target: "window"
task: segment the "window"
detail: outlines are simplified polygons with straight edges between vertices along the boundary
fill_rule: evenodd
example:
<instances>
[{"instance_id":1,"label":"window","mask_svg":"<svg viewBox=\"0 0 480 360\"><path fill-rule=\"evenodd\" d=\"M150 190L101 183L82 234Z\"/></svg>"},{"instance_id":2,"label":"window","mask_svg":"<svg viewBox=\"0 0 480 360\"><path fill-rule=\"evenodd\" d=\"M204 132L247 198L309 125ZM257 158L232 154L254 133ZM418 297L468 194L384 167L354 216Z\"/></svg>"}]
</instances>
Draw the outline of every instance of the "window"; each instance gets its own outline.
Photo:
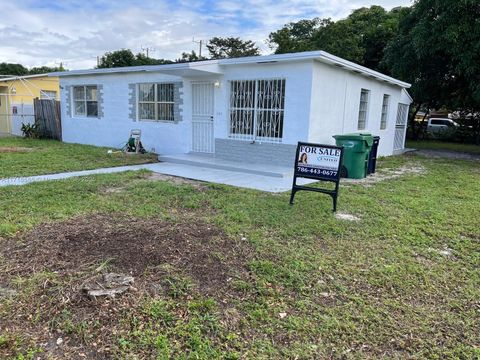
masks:
<instances>
[{"instance_id":1,"label":"window","mask_svg":"<svg viewBox=\"0 0 480 360\"><path fill-rule=\"evenodd\" d=\"M40 99L46 99L55 100L57 96L57 92L56 91L42 90L40 92Z\"/></svg>"},{"instance_id":2,"label":"window","mask_svg":"<svg viewBox=\"0 0 480 360\"><path fill-rule=\"evenodd\" d=\"M366 128L367 116L368 106L369 94L369 90L362 89L361 91L360 102L359 110L358 123L358 130L363 130Z\"/></svg>"},{"instance_id":3,"label":"window","mask_svg":"<svg viewBox=\"0 0 480 360\"><path fill-rule=\"evenodd\" d=\"M383 99L382 107L381 120L380 129L383 130L387 128L388 112L389 98L390 96L386 94L384 94Z\"/></svg>"},{"instance_id":4,"label":"window","mask_svg":"<svg viewBox=\"0 0 480 360\"><path fill-rule=\"evenodd\" d=\"M77 116L98 117L98 105L97 90L97 86L93 85L93 86L73 86L74 115Z\"/></svg>"},{"instance_id":5,"label":"window","mask_svg":"<svg viewBox=\"0 0 480 360\"><path fill-rule=\"evenodd\" d=\"M231 81L230 86L230 127L229 138L248 140L260 140L270 142L281 142L283 135L284 105L285 101L285 79L270 79L268 80L253 80Z\"/></svg>"},{"instance_id":6,"label":"window","mask_svg":"<svg viewBox=\"0 0 480 360\"><path fill-rule=\"evenodd\" d=\"M454 123L452 121L448 120L443 120L439 119L441 120L431 120L430 123L432 125L436 125L452 127L454 126Z\"/></svg>"},{"instance_id":7,"label":"window","mask_svg":"<svg viewBox=\"0 0 480 360\"><path fill-rule=\"evenodd\" d=\"M161 84L147 83L143 84L138 84L138 120L163 121L174 121L174 84L160 83Z\"/></svg>"}]
</instances>

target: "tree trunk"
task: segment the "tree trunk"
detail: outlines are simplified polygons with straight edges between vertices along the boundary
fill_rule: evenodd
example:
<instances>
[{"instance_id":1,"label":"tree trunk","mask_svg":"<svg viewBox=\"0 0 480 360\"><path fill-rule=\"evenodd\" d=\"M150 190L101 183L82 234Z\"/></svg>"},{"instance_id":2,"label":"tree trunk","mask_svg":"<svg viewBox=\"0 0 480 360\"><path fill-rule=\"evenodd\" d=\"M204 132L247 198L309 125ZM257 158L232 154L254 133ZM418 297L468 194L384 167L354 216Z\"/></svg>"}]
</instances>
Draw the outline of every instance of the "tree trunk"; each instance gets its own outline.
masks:
<instances>
[{"instance_id":1,"label":"tree trunk","mask_svg":"<svg viewBox=\"0 0 480 360\"><path fill-rule=\"evenodd\" d=\"M417 103L414 108L414 111L411 112L408 121L411 128L412 140L418 140L418 135L419 133L417 129L416 128L417 126L415 120L416 115L420 109L422 104L421 103Z\"/></svg>"}]
</instances>

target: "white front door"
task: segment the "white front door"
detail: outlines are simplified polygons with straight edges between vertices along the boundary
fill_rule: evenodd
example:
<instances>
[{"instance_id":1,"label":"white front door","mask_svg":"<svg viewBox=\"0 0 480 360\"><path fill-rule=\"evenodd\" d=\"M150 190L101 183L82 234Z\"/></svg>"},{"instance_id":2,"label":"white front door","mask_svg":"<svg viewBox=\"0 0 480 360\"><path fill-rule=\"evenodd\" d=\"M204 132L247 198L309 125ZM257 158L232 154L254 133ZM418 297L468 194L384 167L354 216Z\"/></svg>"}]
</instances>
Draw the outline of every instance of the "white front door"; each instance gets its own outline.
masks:
<instances>
[{"instance_id":1,"label":"white front door","mask_svg":"<svg viewBox=\"0 0 480 360\"><path fill-rule=\"evenodd\" d=\"M197 82L192 84L192 152L211 153L215 152L214 151L214 84L210 82Z\"/></svg>"}]
</instances>

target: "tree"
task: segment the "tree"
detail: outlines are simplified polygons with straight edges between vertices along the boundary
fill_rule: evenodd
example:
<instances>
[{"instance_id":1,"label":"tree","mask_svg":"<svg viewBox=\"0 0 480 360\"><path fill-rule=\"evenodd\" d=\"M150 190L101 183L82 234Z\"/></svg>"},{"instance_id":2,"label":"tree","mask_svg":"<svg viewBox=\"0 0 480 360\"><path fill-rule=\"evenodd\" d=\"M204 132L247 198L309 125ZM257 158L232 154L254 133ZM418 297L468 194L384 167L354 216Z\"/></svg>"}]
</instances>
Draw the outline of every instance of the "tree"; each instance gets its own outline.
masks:
<instances>
[{"instance_id":1,"label":"tree","mask_svg":"<svg viewBox=\"0 0 480 360\"><path fill-rule=\"evenodd\" d=\"M280 30L270 33L267 41L272 49L275 49L275 53L279 54L284 53L308 51L317 49L313 39L315 34L321 29L333 24L333 20L327 19L313 18L315 19L307 19L296 22L292 22L283 26Z\"/></svg>"},{"instance_id":2,"label":"tree","mask_svg":"<svg viewBox=\"0 0 480 360\"><path fill-rule=\"evenodd\" d=\"M105 53L100 59L99 63L97 67L100 68L108 68L121 67L134 66L136 65L135 60L135 56L131 50L127 49L124 49Z\"/></svg>"},{"instance_id":3,"label":"tree","mask_svg":"<svg viewBox=\"0 0 480 360\"><path fill-rule=\"evenodd\" d=\"M165 59L156 59L148 57L142 53L138 53L135 57L135 62L134 62L136 66L145 65L157 65L168 64L173 63L173 61Z\"/></svg>"},{"instance_id":4,"label":"tree","mask_svg":"<svg viewBox=\"0 0 480 360\"><path fill-rule=\"evenodd\" d=\"M0 75L11 75L18 76L27 75L29 72L27 68L20 64L8 63L0 63Z\"/></svg>"},{"instance_id":5,"label":"tree","mask_svg":"<svg viewBox=\"0 0 480 360\"><path fill-rule=\"evenodd\" d=\"M190 53L183 52L181 56L181 58L177 59L176 60L177 63L192 62L204 60L206 60L208 59L202 56L201 57L197 55L195 51L192 50Z\"/></svg>"},{"instance_id":6,"label":"tree","mask_svg":"<svg viewBox=\"0 0 480 360\"><path fill-rule=\"evenodd\" d=\"M165 59L158 59L150 58L143 54L139 53L135 55L130 49L123 49L119 50L105 53L100 59L99 66L98 64L97 68L104 68L125 67L132 66L151 65L155 65L168 64L173 62Z\"/></svg>"},{"instance_id":7,"label":"tree","mask_svg":"<svg viewBox=\"0 0 480 360\"><path fill-rule=\"evenodd\" d=\"M413 84L411 91L415 101L415 109L425 106L429 108L439 108L443 106L454 110L468 109L471 114L480 113L480 22L480 3L476 0L451 1L447 0L417 0L409 12L402 17L396 37L386 48L384 62L391 70L392 74ZM418 135L413 114L410 118L410 125L413 130L414 136Z\"/></svg>"},{"instance_id":8,"label":"tree","mask_svg":"<svg viewBox=\"0 0 480 360\"><path fill-rule=\"evenodd\" d=\"M33 75L34 74L44 74L54 72L64 71L66 70L61 63L59 67L47 67L49 66L34 67L29 70L29 74Z\"/></svg>"},{"instance_id":9,"label":"tree","mask_svg":"<svg viewBox=\"0 0 480 360\"><path fill-rule=\"evenodd\" d=\"M36 67L31 68L30 70L24 66L20 64L6 63L0 63L0 75L26 76L27 75L42 74L51 73L49 72L66 71L61 64L59 67L50 67L46 66Z\"/></svg>"},{"instance_id":10,"label":"tree","mask_svg":"<svg viewBox=\"0 0 480 360\"><path fill-rule=\"evenodd\" d=\"M253 41L249 40L242 40L236 36L236 38L232 37L225 38L217 37L213 37L207 44L207 48L212 59L232 58L248 56L255 56L260 55L260 50Z\"/></svg>"},{"instance_id":11,"label":"tree","mask_svg":"<svg viewBox=\"0 0 480 360\"><path fill-rule=\"evenodd\" d=\"M345 19L335 22L330 19L322 19L316 18L309 20L301 20L297 22L287 24L280 30L270 33L268 41L271 47L275 49L275 53L281 53L316 50L323 50L335 55L371 68L388 73L388 69L383 66L382 61L384 48L395 35L400 19L406 8L397 8L387 11L379 6L372 6L368 8L361 8L354 11Z\"/></svg>"}]
</instances>

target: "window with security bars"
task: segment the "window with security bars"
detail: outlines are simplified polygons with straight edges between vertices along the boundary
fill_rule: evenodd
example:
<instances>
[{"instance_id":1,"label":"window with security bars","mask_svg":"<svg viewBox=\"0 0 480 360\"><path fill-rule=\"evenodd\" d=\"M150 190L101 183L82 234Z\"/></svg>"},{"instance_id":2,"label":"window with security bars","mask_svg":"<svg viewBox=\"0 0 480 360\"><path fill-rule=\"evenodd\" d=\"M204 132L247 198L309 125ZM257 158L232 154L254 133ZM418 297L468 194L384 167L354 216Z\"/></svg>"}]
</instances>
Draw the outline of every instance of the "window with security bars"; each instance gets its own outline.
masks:
<instances>
[{"instance_id":1,"label":"window with security bars","mask_svg":"<svg viewBox=\"0 0 480 360\"><path fill-rule=\"evenodd\" d=\"M389 100L390 96L386 94L384 94L383 99L382 108L381 119L380 128L381 130L385 130L387 128L388 112Z\"/></svg>"},{"instance_id":2,"label":"window with security bars","mask_svg":"<svg viewBox=\"0 0 480 360\"><path fill-rule=\"evenodd\" d=\"M161 121L174 121L174 84L168 83L145 83L141 84L138 84L137 95L138 93L138 120Z\"/></svg>"},{"instance_id":3,"label":"window with security bars","mask_svg":"<svg viewBox=\"0 0 480 360\"><path fill-rule=\"evenodd\" d=\"M259 140L267 142L281 142L283 135L284 107L285 101L285 79L268 79L264 80L252 80L230 81L230 128L229 137L242 140Z\"/></svg>"},{"instance_id":4,"label":"window with security bars","mask_svg":"<svg viewBox=\"0 0 480 360\"><path fill-rule=\"evenodd\" d=\"M369 95L370 91L365 89L361 89L360 102L358 120L358 125L357 129L359 130L363 130L366 128L367 118L368 107Z\"/></svg>"}]
</instances>

